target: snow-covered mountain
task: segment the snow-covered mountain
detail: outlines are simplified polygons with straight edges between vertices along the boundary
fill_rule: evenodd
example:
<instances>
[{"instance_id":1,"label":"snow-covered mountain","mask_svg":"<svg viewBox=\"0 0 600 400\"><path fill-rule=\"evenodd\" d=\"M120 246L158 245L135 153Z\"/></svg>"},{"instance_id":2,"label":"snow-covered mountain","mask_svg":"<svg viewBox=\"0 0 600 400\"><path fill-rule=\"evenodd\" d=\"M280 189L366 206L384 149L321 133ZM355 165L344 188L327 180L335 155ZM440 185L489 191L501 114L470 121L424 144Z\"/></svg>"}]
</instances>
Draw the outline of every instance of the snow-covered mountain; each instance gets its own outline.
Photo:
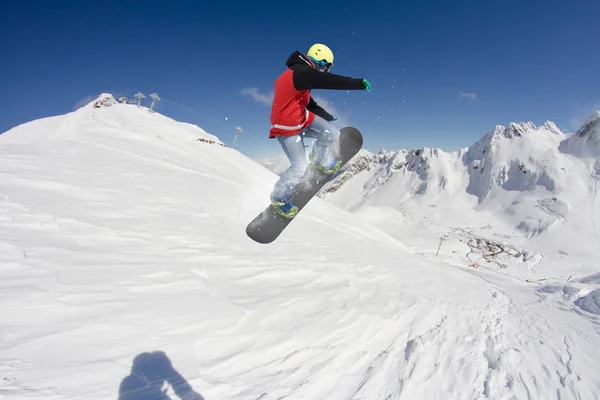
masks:
<instances>
[{"instance_id":1,"label":"snow-covered mountain","mask_svg":"<svg viewBox=\"0 0 600 400\"><path fill-rule=\"evenodd\" d=\"M507 190L528 191L540 186L552 190L553 183L548 175L556 171L546 171L561 165L561 153L557 148L567 137L553 123L547 122L538 129L532 122L518 124L512 123L506 127L499 125L489 132L479 141L470 147L451 153L438 149L423 148L410 151L402 150L396 152L388 151L372 154L363 150L360 156L353 160L345 172L327 186L320 195L335 192L356 175L362 174L364 182L359 197L368 197L383 186L403 186L403 197L393 197L398 204L413 199L417 196L431 200L440 196L453 197L464 192L468 195L473 195L480 204L497 188L503 188ZM366 169L370 174L362 173Z\"/></svg>"},{"instance_id":2,"label":"snow-covered mountain","mask_svg":"<svg viewBox=\"0 0 600 400\"><path fill-rule=\"evenodd\" d=\"M600 158L600 110L598 110L585 122L579 130L561 145L561 150L583 158ZM600 174L600 167L598 163L596 163L596 172Z\"/></svg>"},{"instance_id":3,"label":"snow-covered mountain","mask_svg":"<svg viewBox=\"0 0 600 400\"><path fill-rule=\"evenodd\" d=\"M476 146L453 155L430 149L372 155L363 151L348 170L350 179L325 196L345 195L349 212L316 197L273 245L260 245L245 237L245 225L266 206L276 175L196 126L184 124L134 105L117 104L109 94L72 113L27 123L0 135L0 396L4 400L40 398L51 400L78 399L349 399L595 399L600 391L599 365L600 269L596 247L582 252L572 229L559 241L511 236L504 212L494 216L483 208L501 193L523 193L523 178L510 175L502 185L494 179L501 174ZM565 184L540 162L524 159L533 194L550 192L541 173L546 170L556 189ZM472 194L467 191L476 159L495 171L490 177L497 187ZM577 210L590 217L589 204L570 204L570 224ZM495 153L508 154L509 138L498 138ZM580 173L573 155L564 153L565 165ZM549 200L538 205L556 214ZM534 250L527 243L539 239ZM353 193L359 187L367 197Z\"/></svg>"},{"instance_id":4,"label":"snow-covered mountain","mask_svg":"<svg viewBox=\"0 0 600 400\"><path fill-rule=\"evenodd\" d=\"M596 112L576 134L563 134L551 121L537 127L531 122L496 126L472 146L450 153L437 149L426 148L409 151L402 150L397 152L386 151L375 154L364 151L335 180L324 187L319 196L345 209L359 213L373 207L386 207L400 212L417 208L444 208L446 212L456 214L457 210L476 210L483 219L485 213L494 215L504 222L511 235L525 235L528 239L547 232L553 227L561 227L547 234L559 242L567 225L584 248L597 242L600 225L600 206L596 197L600 165L599 160L600 112Z\"/></svg>"}]
</instances>

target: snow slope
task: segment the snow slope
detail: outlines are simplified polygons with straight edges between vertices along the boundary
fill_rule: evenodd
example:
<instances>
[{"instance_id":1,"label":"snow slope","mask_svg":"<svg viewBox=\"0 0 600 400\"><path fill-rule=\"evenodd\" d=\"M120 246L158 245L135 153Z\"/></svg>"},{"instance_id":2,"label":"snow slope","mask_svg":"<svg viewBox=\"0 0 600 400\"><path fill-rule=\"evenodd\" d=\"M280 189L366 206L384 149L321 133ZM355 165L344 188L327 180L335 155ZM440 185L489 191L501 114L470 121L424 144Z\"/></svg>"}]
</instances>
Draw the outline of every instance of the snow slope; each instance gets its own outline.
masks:
<instances>
[{"instance_id":1,"label":"snow slope","mask_svg":"<svg viewBox=\"0 0 600 400\"><path fill-rule=\"evenodd\" d=\"M600 391L598 274L545 283L527 282L483 268L475 268L444 251L438 255L410 249L379 227L317 198L310 203L274 245L258 245L244 236L245 225L264 207L276 175L200 129L132 105L114 104L110 95L102 95L99 109L91 104L68 115L26 123L0 136L0 397L4 399L282 399L552 399L595 399ZM428 231L412 233L428 242Z\"/></svg>"}]
</instances>

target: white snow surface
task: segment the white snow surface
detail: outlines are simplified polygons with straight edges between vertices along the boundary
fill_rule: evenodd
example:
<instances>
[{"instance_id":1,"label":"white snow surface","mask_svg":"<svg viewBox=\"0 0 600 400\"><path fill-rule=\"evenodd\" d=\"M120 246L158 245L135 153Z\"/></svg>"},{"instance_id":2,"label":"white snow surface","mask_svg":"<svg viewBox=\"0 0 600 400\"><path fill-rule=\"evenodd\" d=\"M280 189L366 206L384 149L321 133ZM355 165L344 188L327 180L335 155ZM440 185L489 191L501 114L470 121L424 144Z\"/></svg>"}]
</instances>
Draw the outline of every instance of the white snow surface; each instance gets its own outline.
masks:
<instances>
[{"instance_id":1,"label":"white snow surface","mask_svg":"<svg viewBox=\"0 0 600 400\"><path fill-rule=\"evenodd\" d=\"M600 273L597 237L588 216L597 215L596 178L570 155L552 155L527 163L528 179L508 170L507 186L466 192L473 172L462 163L470 157L491 168L492 158L469 156L477 147L451 155L432 149L376 155L376 164L367 151L360 154L353 174L338 189L312 201L273 245L258 245L245 236L245 225L265 207L276 175L199 128L132 105L118 104L107 94L71 114L29 122L0 135L0 399L159 399L598 399L600 391ZM524 220L526 211L552 215L565 233L560 241L547 235L512 237L509 214ZM594 196L579 204L566 191L589 189L593 182ZM569 167L574 179L566 183L543 174ZM537 187L553 179L553 190ZM583 238L596 245L584 252ZM544 138L543 150L555 142ZM528 209L517 205L536 200ZM534 250L525 247L538 239ZM436 257L440 237L445 239Z\"/></svg>"},{"instance_id":2,"label":"white snow surface","mask_svg":"<svg viewBox=\"0 0 600 400\"><path fill-rule=\"evenodd\" d=\"M284 156L277 158L272 158L262 159L256 160L257 162L265 167L277 175L279 175L283 172L290 167L290 163L288 159Z\"/></svg>"}]
</instances>

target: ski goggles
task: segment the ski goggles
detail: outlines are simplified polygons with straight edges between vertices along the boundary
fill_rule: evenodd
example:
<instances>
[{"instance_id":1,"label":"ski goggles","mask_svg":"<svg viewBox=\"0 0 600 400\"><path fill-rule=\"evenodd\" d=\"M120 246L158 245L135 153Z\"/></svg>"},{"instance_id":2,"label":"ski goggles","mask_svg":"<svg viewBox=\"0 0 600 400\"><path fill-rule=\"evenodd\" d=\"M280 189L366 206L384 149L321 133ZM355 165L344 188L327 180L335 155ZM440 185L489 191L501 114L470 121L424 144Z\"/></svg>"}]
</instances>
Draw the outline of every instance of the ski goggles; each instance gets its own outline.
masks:
<instances>
[{"instance_id":1,"label":"ski goggles","mask_svg":"<svg viewBox=\"0 0 600 400\"><path fill-rule=\"evenodd\" d=\"M329 63L324 60L323 60L316 61L316 63L318 68L317 69L322 72L329 72L329 71L333 66L333 64Z\"/></svg>"}]
</instances>

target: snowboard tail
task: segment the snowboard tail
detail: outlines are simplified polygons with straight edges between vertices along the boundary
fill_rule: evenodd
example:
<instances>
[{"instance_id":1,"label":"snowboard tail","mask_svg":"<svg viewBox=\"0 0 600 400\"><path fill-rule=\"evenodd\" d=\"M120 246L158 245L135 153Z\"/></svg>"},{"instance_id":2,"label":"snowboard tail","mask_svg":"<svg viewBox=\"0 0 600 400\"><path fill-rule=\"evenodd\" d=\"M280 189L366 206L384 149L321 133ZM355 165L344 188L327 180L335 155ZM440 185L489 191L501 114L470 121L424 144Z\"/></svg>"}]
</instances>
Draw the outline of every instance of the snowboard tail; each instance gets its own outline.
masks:
<instances>
[{"instance_id":1,"label":"snowboard tail","mask_svg":"<svg viewBox=\"0 0 600 400\"><path fill-rule=\"evenodd\" d=\"M247 225L246 232L250 238L259 243L266 244L273 242L297 216L306 205L318 192L322 187L336 176L320 171L310 163L299 183L294 189L292 196L292 200L298 209L298 214L292 219L286 218L282 216L270 205L266 208L252 221ZM353 127L345 127L340 130L340 136L334 145L333 152L341 162L341 168L357 154L362 147L363 139L361 132L357 129Z\"/></svg>"}]
</instances>

